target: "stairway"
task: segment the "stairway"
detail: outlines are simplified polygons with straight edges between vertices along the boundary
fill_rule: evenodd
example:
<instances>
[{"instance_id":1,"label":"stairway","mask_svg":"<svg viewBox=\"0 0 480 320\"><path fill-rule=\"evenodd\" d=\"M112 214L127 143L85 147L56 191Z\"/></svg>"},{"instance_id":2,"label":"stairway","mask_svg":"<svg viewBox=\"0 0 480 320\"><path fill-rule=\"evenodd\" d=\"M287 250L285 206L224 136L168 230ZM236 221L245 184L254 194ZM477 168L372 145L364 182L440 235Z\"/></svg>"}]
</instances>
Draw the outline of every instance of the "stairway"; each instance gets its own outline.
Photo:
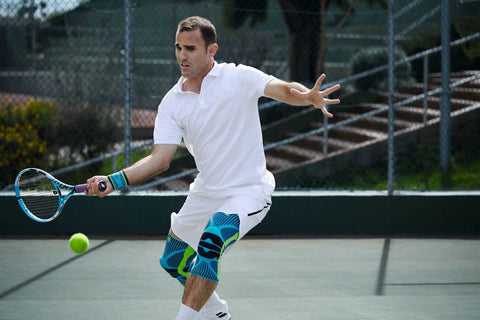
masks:
<instances>
[{"instance_id":1,"label":"stairway","mask_svg":"<svg viewBox=\"0 0 480 320\"><path fill-rule=\"evenodd\" d=\"M304 168L328 159L332 160L328 167L330 172L332 164L344 154L388 140L388 111L387 111L332 129L328 131L328 139L327 154L322 153L324 140L323 133L300 140L294 143L267 151L267 165L278 178L280 183L293 180L288 178L288 174L298 176L307 172L315 172L318 168L309 170ZM395 109L395 121L394 126L396 134L424 129L428 125L438 122L440 115L440 96L432 96L427 98L428 106L426 114L427 122L424 126L424 112L422 99L405 106L400 106ZM476 80L460 87L452 88L451 106L453 114L469 110L474 105L476 109L480 108L480 80ZM332 124L355 117L363 113L377 110L386 106L388 102L387 94L381 94L371 102L360 103L345 110L340 106L334 113ZM418 83L400 88L394 95L395 102L417 95L423 94L423 86ZM479 74L480 71L467 71L451 74L451 83L469 76ZM437 88L441 85L441 74L431 74L429 78L429 90ZM323 127L323 120L312 120L308 123L311 129ZM289 136L294 136L304 132L290 132ZM298 159L298 153L305 155L305 159ZM293 147L303 151L292 152ZM310 117L314 118L318 116L311 113ZM301 166L303 170L298 170Z\"/></svg>"},{"instance_id":2,"label":"stairway","mask_svg":"<svg viewBox=\"0 0 480 320\"><path fill-rule=\"evenodd\" d=\"M362 119L328 130L328 141L326 154L324 154L324 134L320 133L288 144L282 145L266 151L267 168L284 181L288 181L288 174L298 175L298 169L304 167L321 162L326 159L331 159L342 155L388 139L388 110L370 117ZM268 125L263 128L265 145L287 138L291 138L323 126L323 116L321 112L312 108L308 108ZM424 120L423 100L420 100L405 106L400 106L395 109L395 133L425 129ZM452 88L452 97L451 102L452 112L460 112L472 106L480 107L480 79L468 83L460 87ZM384 108L387 104L388 98L386 94L381 94L367 102L362 102L351 106L343 107L341 105L334 110L334 118L330 119L329 125L358 116L364 113ZM423 84L413 84L400 88L394 95L395 102L423 93ZM427 125L440 117L440 99L438 95L427 98L428 106L426 115ZM189 182L193 181L195 175L189 175L180 179L169 181L162 185L158 189L188 189ZM187 160L189 156L176 160L174 172L170 170L166 176L191 169L194 162ZM480 74L480 71L466 71L451 74L451 82L473 75ZM429 90L441 86L441 74L430 74L429 79ZM185 162L189 166L182 166L179 162Z\"/></svg>"}]
</instances>

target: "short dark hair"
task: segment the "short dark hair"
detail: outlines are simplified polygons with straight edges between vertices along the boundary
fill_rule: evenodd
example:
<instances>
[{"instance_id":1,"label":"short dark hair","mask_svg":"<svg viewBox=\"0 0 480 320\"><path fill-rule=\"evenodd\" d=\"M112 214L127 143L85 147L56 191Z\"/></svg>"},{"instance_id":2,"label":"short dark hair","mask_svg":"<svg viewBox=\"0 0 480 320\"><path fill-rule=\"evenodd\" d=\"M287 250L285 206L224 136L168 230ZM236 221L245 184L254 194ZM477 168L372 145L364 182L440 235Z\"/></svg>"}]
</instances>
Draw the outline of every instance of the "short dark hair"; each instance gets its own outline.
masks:
<instances>
[{"instance_id":1,"label":"short dark hair","mask_svg":"<svg viewBox=\"0 0 480 320\"><path fill-rule=\"evenodd\" d=\"M216 31L215 27L209 20L199 16L193 16L185 19L180 22L178 26L177 32L190 31L197 30L195 29L200 29L203 38L206 44L206 47L211 44L216 43Z\"/></svg>"}]
</instances>

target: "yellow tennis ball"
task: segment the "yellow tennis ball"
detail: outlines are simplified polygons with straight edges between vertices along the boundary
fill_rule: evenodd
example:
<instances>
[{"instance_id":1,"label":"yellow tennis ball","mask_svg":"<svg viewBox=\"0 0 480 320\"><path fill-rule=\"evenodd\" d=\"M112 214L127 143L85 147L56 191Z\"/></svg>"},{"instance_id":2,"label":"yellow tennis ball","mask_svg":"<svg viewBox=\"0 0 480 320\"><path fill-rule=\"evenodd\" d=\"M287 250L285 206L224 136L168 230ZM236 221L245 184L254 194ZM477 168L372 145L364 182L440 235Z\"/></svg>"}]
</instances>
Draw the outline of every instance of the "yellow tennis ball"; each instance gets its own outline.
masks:
<instances>
[{"instance_id":1,"label":"yellow tennis ball","mask_svg":"<svg viewBox=\"0 0 480 320\"><path fill-rule=\"evenodd\" d=\"M86 252L89 246L89 240L87 236L82 233L74 233L70 238L69 243L71 248L73 252L80 254Z\"/></svg>"}]
</instances>

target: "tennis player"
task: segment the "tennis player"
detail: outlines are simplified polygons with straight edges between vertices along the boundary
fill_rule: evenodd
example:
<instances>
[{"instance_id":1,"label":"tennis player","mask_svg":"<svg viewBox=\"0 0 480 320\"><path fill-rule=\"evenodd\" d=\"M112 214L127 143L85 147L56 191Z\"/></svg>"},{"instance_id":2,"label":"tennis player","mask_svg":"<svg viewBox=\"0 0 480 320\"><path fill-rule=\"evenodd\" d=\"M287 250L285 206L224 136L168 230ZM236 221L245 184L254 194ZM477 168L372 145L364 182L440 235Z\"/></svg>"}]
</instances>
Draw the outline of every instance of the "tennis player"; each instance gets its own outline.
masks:
<instances>
[{"instance_id":1,"label":"tennis player","mask_svg":"<svg viewBox=\"0 0 480 320\"><path fill-rule=\"evenodd\" d=\"M265 96L291 105L304 106L313 105L329 117L334 116L327 111L326 105L339 104L339 100L325 97L340 88L338 84L323 91L319 90L325 75L320 76L311 90L298 83L286 82L248 66L216 62L214 58L218 48L215 26L209 21L201 17L189 17L178 24L175 43L176 56L182 76L160 103L154 129L154 147L151 154L122 171L106 176L96 176L88 179L88 194L104 196L129 184L137 184L167 170L182 140L188 150L193 156L199 173L190 187L189 195L179 212L171 214L171 227L160 263L167 272L185 286L181 305L176 320L196 320L231 319L227 303L216 294L215 290L220 277L220 265L222 254L264 219L271 206L271 196L275 186L274 177L266 168L258 106L258 98ZM99 192L98 185L101 180L107 182L107 190Z\"/></svg>"}]
</instances>

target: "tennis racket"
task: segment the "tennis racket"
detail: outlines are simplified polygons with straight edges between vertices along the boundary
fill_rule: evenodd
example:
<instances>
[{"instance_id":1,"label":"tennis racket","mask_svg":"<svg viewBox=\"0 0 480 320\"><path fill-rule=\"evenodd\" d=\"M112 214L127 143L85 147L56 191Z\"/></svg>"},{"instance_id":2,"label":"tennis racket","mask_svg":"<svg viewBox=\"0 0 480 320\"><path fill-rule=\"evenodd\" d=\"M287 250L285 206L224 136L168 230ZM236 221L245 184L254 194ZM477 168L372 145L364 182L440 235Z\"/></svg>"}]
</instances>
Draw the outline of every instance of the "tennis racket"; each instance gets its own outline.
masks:
<instances>
[{"instance_id":1,"label":"tennis racket","mask_svg":"<svg viewBox=\"0 0 480 320\"><path fill-rule=\"evenodd\" d=\"M87 190L87 184L82 184L74 186L66 184L60 181L47 172L37 168L28 168L21 171L17 176L15 182L15 191L17 200L21 208L27 216L37 222L47 223L58 217L68 199L75 193L83 192ZM100 192L106 190L106 184L102 181L99 185Z\"/></svg>"}]
</instances>

